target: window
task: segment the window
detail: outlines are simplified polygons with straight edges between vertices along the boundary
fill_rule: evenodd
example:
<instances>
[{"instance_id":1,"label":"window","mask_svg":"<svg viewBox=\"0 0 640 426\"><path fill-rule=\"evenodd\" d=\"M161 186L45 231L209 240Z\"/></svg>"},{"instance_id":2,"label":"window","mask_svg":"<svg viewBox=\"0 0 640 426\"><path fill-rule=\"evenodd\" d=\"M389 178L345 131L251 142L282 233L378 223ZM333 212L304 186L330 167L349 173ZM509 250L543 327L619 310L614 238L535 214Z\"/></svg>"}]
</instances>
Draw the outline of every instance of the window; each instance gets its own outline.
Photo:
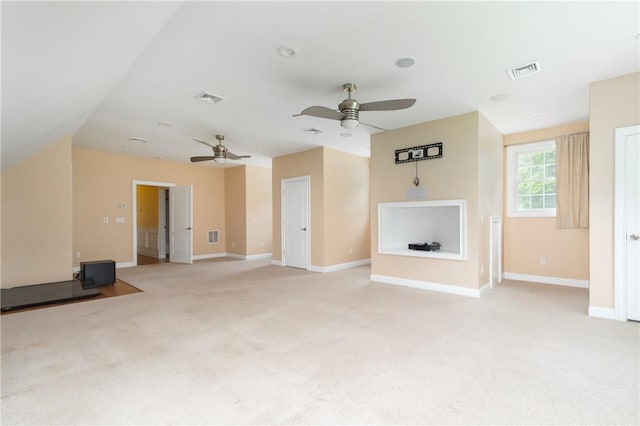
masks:
<instances>
[{"instance_id":1,"label":"window","mask_svg":"<svg viewBox=\"0 0 640 426\"><path fill-rule=\"evenodd\" d=\"M507 147L507 198L508 216L518 216L531 217L556 215L556 153L555 140Z\"/></svg>"}]
</instances>

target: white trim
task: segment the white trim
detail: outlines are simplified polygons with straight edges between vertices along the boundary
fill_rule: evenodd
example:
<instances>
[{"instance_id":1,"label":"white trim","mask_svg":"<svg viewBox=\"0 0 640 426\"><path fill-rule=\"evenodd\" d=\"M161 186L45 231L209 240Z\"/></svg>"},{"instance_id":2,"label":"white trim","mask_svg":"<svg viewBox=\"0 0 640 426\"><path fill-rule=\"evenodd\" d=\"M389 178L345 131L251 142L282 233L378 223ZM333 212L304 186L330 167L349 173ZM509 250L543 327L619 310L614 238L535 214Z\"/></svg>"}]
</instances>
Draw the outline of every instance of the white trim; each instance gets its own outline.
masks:
<instances>
[{"instance_id":1,"label":"white trim","mask_svg":"<svg viewBox=\"0 0 640 426\"><path fill-rule=\"evenodd\" d=\"M270 258L272 257L272 253L265 253L250 255L244 255L233 253L226 253L226 257L237 259L246 260L252 260Z\"/></svg>"},{"instance_id":2,"label":"white trim","mask_svg":"<svg viewBox=\"0 0 640 426\"><path fill-rule=\"evenodd\" d=\"M359 266L366 265L371 263L371 258L365 259L349 262L338 264L331 265L327 266L320 266L310 265L308 269L309 271L316 272L324 273L337 271Z\"/></svg>"},{"instance_id":3,"label":"white trim","mask_svg":"<svg viewBox=\"0 0 640 426\"><path fill-rule=\"evenodd\" d=\"M479 292L480 296L486 292L488 290L492 289L491 281L489 281L489 282L482 286L479 290Z\"/></svg>"},{"instance_id":4,"label":"white trim","mask_svg":"<svg viewBox=\"0 0 640 426\"><path fill-rule=\"evenodd\" d=\"M552 149L556 150L556 144L554 139L544 141L507 146L506 152L507 160L507 192L506 196L507 210L507 217L556 217L556 209L530 209L525 211L517 210L516 205L516 196L517 190L516 186L518 170L517 165L517 155L522 152L541 151Z\"/></svg>"},{"instance_id":5,"label":"white trim","mask_svg":"<svg viewBox=\"0 0 640 426\"><path fill-rule=\"evenodd\" d=\"M626 159L625 150L625 136L640 133L640 125L636 125L615 129L614 178L614 315L615 320L626 321L627 317L626 278L627 267L626 264L626 234L625 227L626 223L625 194Z\"/></svg>"},{"instance_id":6,"label":"white trim","mask_svg":"<svg viewBox=\"0 0 640 426\"><path fill-rule=\"evenodd\" d=\"M201 260L214 258L227 257L227 253L222 252L224 253L212 253L208 254L194 255L192 256L193 260Z\"/></svg>"},{"instance_id":7,"label":"white trim","mask_svg":"<svg viewBox=\"0 0 640 426\"><path fill-rule=\"evenodd\" d=\"M502 272L502 227L503 229L502 217L496 216L490 216L489 225L489 278L490 288L494 288L493 276L495 272L497 276L497 281L495 284L501 283L503 275ZM493 249L495 244L497 244L497 264L498 271L493 271ZM499 224L497 241L494 241L493 234L494 224Z\"/></svg>"},{"instance_id":8,"label":"white trim","mask_svg":"<svg viewBox=\"0 0 640 426\"><path fill-rule=\"evenodd\" d=\"M484 289L484 285L482 289L476 289L461 287L453 285L444 284L415 280L379 275L375 274L371 274L370 279L372 281L396 285L404 286L445 293L477 298L479 298L481 293Z\"/></svg>"},{"instance_id":9,"label":"white trim","mask_svg":"<svg viewBox=\"0 0 640 426\"><path fill-rule=\"evenodd\" d=\"M378 213L378 254L395 255L415 257L423 257L452 260L466 260L466 252L467 238L466 234L467 224L466 199L455 199L451 200L414 201L406 202L384 202L378 203L377 209ZM409 250L405 244L412 241L405 241L402 247L390 246L386 244L387 236L393 234L398 235L398 228L397 224L403 222L402 216L398 217L397 215L406 212L406 209L430 209L440 207L458 207L458 229L459 233L458 242L459 252ZM389 221L385 218L390 218L394 226L390 230ZM401 235L404 235L406 231L400 231ZM420 226L420 224L415 224L415 226Z\"/></svg>"},{"instance_id":10,"label":"white trim","mask_svg":"<svg viewBox=\"0 0 640 426\"><path fill-rule=\"evenodd\" d=\"M283 266L283 264L281 260L276 259L272 259L271 261L271 265L278 266Z\"/></svg>"},{"instance_id":11,"label":"white trim","mask_svg":"<svg viewBox=\"0 0 640 426\"><path fill-rule=\"evenodd\" d=\"M132 262L116 262L115 265L116 269L127 268L135 266ZM80 266L74 266L72 269L72 273L76 273L80 272Z\"/></svg>"},{"instance_id":12,"label":"white trim","mask_svg":"<svg viewBox=\"0 0 640 426\"><path fill-rule=\"evenodd\" d=\"M611 320L615 319L615 311L613 308L609 308L594 306L589 306L588 311L588 315L591 317L606 319L610 319Z\"/></svg>"},{"instance_id":13,"label":"white trim","mask_svg":"<svg viewBox=\"0 0 640 426\"><path fill-rule=\"evenodd\" d=\"M311 224L311 188L310 175L295 177L281 179L281 238L281 264L286 266L285 247L285 243L286 239L285 234L285 223L286 217L285 212L286 208L285 203L285 187L287 183L302 181L306 182L307 186L307 237L306 270L310 270L311 248L311 231L312 233Z\"/></svg>"},{"instance_id":14,"label":"white trim","mask_svg":"<svg viewBox=\"0 0 640 426\"><path fill-rule=\"evenodd\" d=\"M161 182L138 180L132 180L132 188L131 211L132 240L132 248L133 258L131 262L133 264L130 266L137 266L137 186L140 185L152 186L161 187L174 187L176 183Z\"/></svg>"},{"instance_id":15,"label":"white trim","mask_svg":"<svg viewBox=\"0 0 640 426\"><path fill-rule=\"evenodd\" d=\"M503 277L506 279L539 283L555 285L574 287L581 288L589 288L589 280L584 280L545 276L525 274L505 272Z\"/></svg>"}]
</instances>

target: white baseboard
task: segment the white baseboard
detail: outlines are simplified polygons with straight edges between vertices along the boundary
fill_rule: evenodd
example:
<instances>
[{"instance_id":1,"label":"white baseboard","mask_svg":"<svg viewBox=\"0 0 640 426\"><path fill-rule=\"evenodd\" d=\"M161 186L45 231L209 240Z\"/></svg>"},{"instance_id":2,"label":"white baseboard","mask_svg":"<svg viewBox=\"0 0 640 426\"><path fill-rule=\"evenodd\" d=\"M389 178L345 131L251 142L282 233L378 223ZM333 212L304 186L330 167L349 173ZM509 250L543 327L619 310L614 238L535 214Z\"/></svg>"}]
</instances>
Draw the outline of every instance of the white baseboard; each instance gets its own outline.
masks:
<instances>
[{"instance_id":1,"label":"white baseboard","mask_svg":"<svg viewBox=\"0 0 640 426\"><path fill-rule=\"evenodd\" d=\"M588 311L588 316L593 317L607 319L611 319L611 320L615 319L615 311L613 308L609 308L594 306L589 306Z\"/></svg>"},{"instance_id":2,"label":"white baseboard","mask_svg":"<svg viewBox=\"0 0 640 426\"><path fill-rule=\"evenodd\" d=\"M589 280L584 280L574 279L544 276L504 272L504 278L513 280L533 282L546 284L566 286L582 288L589 288Z\"/></svg>"},{"instance_id":3,"label":"white baseboard","mask_svg":"<svg viewBox=\"0 0 640 426\"><path fill-rule=\"evenodd\" d=\"M133 262L129 261L130 262L116 262L115 266L117 270L118 269L123 268L133 267ZM72 269L72 273L75 273L80 272L80 266L74 266Z\"/></svg>"},{"instance_id":4,"label":"white baseboard","mask_svg":"<svg viewBox=\"0 0 640 426\"><path fill-rule=\"evenodd\" d=\"M308 270L314 272L319 272L324 273L347 269L358 266L370 264L372 259L364 259L360 260L327 266L318 266L310 265Z\"/></svg>"},{"instance_id":5,"label":"white baseboard","mask_svg":"<svg viewBox=\"0 0 640 426\"><path fill-rule=\"evenodd\" d=\"M194 260L201 260L215 258L225 257L228 255L227 254L223 252L224 253L214 253L197 255L193 255L192 258Z\"/></svg>"},{"instance_id":6,"label":"white baseboard","mask_svg":"<svg viewBox=\"0 0 640 426\"><path fill-rule=\"evenodd\" d=\"M278 266L283 266L282 263L282 261L277 259L272 259L271 261L271 265Z\"/></svg>"},{"instance_id":7,"label":"white baseboard","mask_svg":"<svg viewBox=\"0 0 640 426\"><path fill-rule=\"evenodd\" d=\"M244 255L232 253L226 253L226 257L237 259L246 260L252 260L270 258L272 257L272 253L264 253L252 255Z\"/></svg>"},{"instance_id":8,"label":"white baseboard","mask_svg":"<svg viewBox=\"0 0 640 426\"><path fill-rule=\"evenodd\" d=\"M371 274L370 279L373 281L389 284L404 286L439 292L464 296L468 297L479 298L486 285L481 289L475 289L437 283L394 277L379 275L375 274Z\"/></svg>"},{"instance_id":9,"label":"white baseboard","mask_svg":"<svg viewBox=\"0 0 640 426\"><path fill-rule=\"evenodd\" d=\"M492 289L491 288L491 284L492 283L488 282L479 289L479 294L481 295L488 290Z\"/></svg>"}]
</instances>

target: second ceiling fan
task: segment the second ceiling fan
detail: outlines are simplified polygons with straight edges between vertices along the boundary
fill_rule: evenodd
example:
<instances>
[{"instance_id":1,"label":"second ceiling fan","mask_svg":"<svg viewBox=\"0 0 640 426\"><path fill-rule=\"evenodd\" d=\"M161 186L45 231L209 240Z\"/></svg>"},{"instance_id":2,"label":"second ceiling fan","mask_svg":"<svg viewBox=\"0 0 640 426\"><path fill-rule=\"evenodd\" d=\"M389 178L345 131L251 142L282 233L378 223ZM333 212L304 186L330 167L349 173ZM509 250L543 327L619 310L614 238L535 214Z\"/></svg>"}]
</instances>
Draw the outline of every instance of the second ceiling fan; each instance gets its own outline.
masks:
<instances>
[{"instance_id":1,"label":"second ceiling fan","mask_svg":"<svg viewBox=\"0 0 640 426\"><path fill-rule=\"evenodd\" d=\"M222 145L222 141L224 140L224 135L215 135L215 137L218 141L218 145L212 145L200 139L192 138L195 141L208 146L212 148L214 155L212 156L195 156L190 158L190 162L199 162L204 161L213 160L219 163L224 163L226 159L237 160L244 158L250 158L250 155L238 155L233 153L228 150L226 146Z\"/></svg>"},{"instance_id":2,"label":"second ceiling fan","mask_svg":"<svg viewBox=\"0 0 640 426\"><path fill-rule=\"evenodd\" d=\"M342 101L339 105L337 110L322 106L312 106L305 109L299 114L294 115L294 117L304 115L336 120L340 121L342 127L349 129L357 128L360 123L359 115L360 111L384 111L405 109L411 107L416 101L416 99L399 99L370 102L361 104L356 100L352 98L352 94L357 88L356 83L344 83L343 90L347 92L348 98ZM368 126L383 130L382 128L368 124L362 123Z\"/></svg>"}]
</instances>

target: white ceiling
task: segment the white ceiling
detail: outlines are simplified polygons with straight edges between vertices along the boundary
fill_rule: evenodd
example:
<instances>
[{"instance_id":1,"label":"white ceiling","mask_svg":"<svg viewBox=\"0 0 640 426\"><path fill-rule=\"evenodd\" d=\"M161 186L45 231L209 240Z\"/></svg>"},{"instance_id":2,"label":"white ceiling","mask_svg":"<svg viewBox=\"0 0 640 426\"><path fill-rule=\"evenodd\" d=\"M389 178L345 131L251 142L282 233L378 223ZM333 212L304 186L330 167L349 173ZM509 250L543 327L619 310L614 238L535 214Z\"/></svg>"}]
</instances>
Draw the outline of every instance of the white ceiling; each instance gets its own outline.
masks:
<instances>
[{"instance_id":1,"label":"white ceiling","mask_svg":"<svg viewBox=\"0 0 640 426\"><path fill-rule=\"evenodd\" d=\"M193 141L192 136L214 142L215 133L225 134L227 147L236 154L251 154L253 158L232 163L270 166L272 157L325 145L368 157L370 128L342 129L336 121L310 117L291 117L310 105L336 107L345 96L340 87L348 81L359 84L355 96L361 103L395 98L417 98L415 106L403 111L361 112L361 120L389 130L479 109L504 135L588 119L589 83L640 70L640 2L469 2L15 2L2 1L2 166L12 165L66 135L73 134L74 146L187 162L191 156L212 154L210 149ZM538 60L542 73L511 81L505 70ZM205 90L226 98L223 102L208 105L194 98ZM414 56L416 65L406 69L395 67L396 59ZM282 44L297 49L295 57L281 57L276 51ZM509 93L507 101L493 102L491 95ZM302 131L312 126L324 132L315 136ZM131 136L149 139L149 143L131 142ZM206 166L221 167L212 161Z\"/></svg>"}]
</instances>

